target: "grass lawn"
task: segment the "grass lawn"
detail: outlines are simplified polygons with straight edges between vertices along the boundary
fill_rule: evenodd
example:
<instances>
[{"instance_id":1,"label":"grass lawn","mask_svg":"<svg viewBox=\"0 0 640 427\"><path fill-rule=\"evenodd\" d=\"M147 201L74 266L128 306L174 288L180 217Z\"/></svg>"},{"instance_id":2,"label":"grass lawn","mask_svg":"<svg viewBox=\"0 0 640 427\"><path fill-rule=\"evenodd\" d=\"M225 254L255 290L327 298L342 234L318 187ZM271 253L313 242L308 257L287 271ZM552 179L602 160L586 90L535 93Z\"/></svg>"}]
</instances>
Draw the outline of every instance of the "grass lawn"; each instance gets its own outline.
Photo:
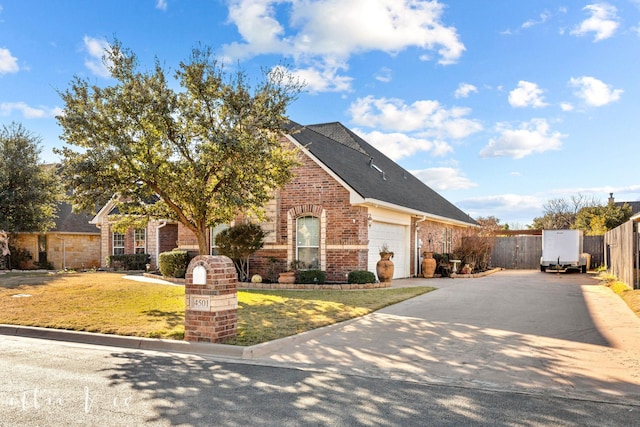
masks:
<instances>
[{"instance_id":1,"label":"grass lawn","mask_svg":"<svg viewBox=\"0 0 640 427\"><path fill-rule=\"evenodd\" d=\"M154 284L123 279L121 273L9 273L0 275L0 324L24 325L123 335L176 339L182 339L184 335L184 318L185 308L184 287ZM238 337L229 343L239 345L253 345L364 315L381 308L435 289L426 287L348 291L262 291L254 290L238 292Z\"/></svg>"}]
</instances>

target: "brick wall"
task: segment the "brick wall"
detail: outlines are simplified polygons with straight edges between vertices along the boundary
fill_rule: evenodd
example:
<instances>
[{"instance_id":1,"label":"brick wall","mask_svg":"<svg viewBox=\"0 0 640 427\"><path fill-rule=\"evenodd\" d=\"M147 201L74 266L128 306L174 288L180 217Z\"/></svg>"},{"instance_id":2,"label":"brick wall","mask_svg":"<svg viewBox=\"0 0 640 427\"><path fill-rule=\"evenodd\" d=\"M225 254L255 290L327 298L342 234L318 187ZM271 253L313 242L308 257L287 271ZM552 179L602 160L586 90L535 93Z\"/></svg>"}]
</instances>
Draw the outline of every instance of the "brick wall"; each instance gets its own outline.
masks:
<instances>
[{"instance_id":1,"label":"brick wall","mask_svg":"<svg viewBox=\"0 0 640 427\"><path fill-rule=\"evenodd\" d=\"M76 270L100 267L101 261L101 240L99 234L84 234L62 233L48 232L46 236L47 261L51 263L55 269L67 268ZM34 268L34 263L38 261L38 234L26 233L18 235L17 239L14 243L19 247L28 250L33 258L30 262L23 266L25 268Z\"/></svg>"}]
</instances>

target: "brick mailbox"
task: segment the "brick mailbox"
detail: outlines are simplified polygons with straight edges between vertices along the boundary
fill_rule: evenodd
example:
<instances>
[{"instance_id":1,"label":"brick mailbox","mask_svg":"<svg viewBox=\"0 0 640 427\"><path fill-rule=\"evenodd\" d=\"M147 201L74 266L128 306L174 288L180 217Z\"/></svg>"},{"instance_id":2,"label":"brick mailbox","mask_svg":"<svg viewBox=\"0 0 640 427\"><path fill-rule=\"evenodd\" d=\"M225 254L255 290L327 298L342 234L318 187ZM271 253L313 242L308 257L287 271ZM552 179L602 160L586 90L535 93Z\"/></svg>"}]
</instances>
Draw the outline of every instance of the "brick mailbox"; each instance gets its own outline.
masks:
<instances>
[{"instance_id":1,"label":"brick mailbox","mask_svg":"<svg viewBox=\"0 0 640 427\"><path fill-rule=\"evenodd\" d=\"M185 278L185 297L186 301L185 322L185 340L200 342L220 342L236 336L237 320L237 274L233 262L227 256L215 256L201 255L194 258L188 266Z\"/></svg>"}]
</instances>

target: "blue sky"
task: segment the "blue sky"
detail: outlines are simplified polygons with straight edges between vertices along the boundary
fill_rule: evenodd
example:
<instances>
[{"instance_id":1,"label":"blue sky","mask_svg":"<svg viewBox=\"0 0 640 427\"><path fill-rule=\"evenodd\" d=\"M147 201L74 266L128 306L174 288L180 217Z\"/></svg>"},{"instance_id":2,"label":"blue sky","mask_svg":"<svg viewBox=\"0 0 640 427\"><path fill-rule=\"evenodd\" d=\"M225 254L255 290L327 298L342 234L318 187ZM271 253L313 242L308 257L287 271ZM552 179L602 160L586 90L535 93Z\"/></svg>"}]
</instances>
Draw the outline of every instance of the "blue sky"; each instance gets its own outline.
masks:
<instances>
[{"instance_id":1,"label":"blue sky","mask_svg":"<svg viewBox=\"0 0 640 427\"><path fill-rule=\"evenodd\" d=\"M451 0L447 1L395 0L95 0L0 0L0 124L20 123L42 139L42 161L59 161L51 149L62 145L55 116L64 107L57 92L67 89L74 74L100 85L112 84L99 60L107 42L115 37L139 56L143 68L151 69L155 57L168 69L174 69L200 44L213 47L219 58L256 76L259 70L285 63L308 84L305 93L290 107L289 118L303 124L341 121L471 216L495 216L511 226L525 226L542 213L542 205L550 199L582 194L604 202L612 191L617 201L640 201L640 180L636 175L640 155L640 0L578 1Z\"/></svg>"}]
</instances>

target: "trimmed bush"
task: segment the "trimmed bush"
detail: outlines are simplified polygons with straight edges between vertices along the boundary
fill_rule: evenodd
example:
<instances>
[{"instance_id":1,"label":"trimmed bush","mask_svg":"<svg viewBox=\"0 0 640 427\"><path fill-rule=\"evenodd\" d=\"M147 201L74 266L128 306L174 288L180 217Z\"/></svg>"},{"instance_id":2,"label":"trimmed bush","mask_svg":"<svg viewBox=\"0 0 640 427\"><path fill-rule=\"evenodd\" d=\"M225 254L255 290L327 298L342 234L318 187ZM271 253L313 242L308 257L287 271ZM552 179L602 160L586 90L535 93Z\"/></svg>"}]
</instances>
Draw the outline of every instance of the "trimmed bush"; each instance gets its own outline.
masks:
<instances>
[{"instance_id":1,"label":"trimmed bush","mask_svg":"<svg viewBox=\"0 0 640 427\"><path fill-rule=\"evenodd\" d=\"M106 258L109 266L109 267L122 269L127 270L145 270L147 265L150 261L150 254L123 254L121 255L112 255Z\"/></svg>"},{"instance_id":2,"label":"trimmed bush","mask_svg":"<svg viewBox=\"0 0 640 427\"><path fill-rule=\"evenodd\" d=\"M172 250L174 251L164 252L159 254L159 270L164 277L181 278L185 277L187 268L190 261L190 257L187 251L179 250Z\"/></svg>"},{"instance_id":3,"label":"trimmed bush","mask_svg":"<svg viewBox=\"0 0 640 427\"><path fill-rule=\"evenodd\" d=\"M355 271L351 271L348 275L347 282L350 284L363 284L374 283L376 282L375 275L373 272L361 270L357 270Z\"/></svg>"},{"instance_id":4,"label":"trimmed bush","mask_svg":"<svg viewBox=\"0 0 640 427\"><path fill-rule=\"evenodd\" d=\"M317 269L312 269L308 270L296 270L296 283L303 284L324 284L326 280L326 276L325 272Z\"/></svg>"}]
</instances>

